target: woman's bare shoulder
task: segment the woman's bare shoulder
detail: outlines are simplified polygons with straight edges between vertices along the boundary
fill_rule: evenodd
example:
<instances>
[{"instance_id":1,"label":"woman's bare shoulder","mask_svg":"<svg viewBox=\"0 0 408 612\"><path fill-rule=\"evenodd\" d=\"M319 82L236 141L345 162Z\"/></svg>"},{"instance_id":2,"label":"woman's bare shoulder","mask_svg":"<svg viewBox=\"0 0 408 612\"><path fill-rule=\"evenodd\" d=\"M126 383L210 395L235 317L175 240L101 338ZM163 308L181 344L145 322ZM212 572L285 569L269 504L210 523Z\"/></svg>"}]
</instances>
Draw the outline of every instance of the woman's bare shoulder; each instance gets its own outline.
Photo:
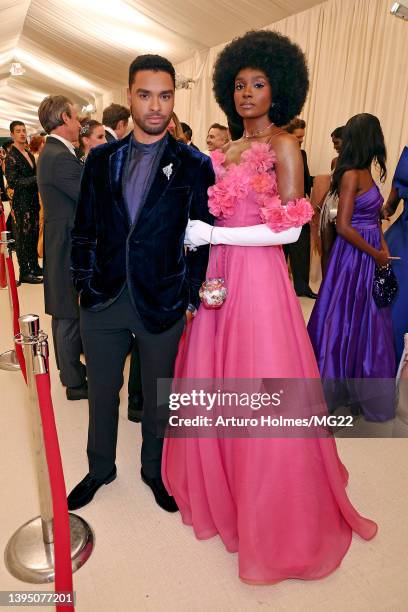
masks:
<instances>
[{"instance_id":1,"label":"woman's bare shoulder","mask_svg":"<svg viewBox=\"0 0 408 612\"><path fill-rule=\"evenodd\" d=\"M278 152L287 154L293 151L299 151L299 143L295 136L283 130L272 136L269 142L271 146L275 151L278 155Z\"/></svg>"}]
</instances>

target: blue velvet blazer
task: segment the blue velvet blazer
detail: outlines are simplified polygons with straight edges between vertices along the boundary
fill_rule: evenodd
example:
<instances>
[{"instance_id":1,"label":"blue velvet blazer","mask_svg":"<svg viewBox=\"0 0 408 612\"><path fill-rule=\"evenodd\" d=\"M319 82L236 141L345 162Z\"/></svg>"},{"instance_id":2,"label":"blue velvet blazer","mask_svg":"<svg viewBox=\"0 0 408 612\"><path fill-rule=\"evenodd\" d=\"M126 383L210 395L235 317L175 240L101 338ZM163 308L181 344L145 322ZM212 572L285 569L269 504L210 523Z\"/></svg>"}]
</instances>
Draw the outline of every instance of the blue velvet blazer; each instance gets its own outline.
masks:
<instances>
[{"instance_id":1,"label":"blue velvet blazer","mask_svg":"<svg viewBox=\"0 0 408 612\"><path fill-rule=\"evenodd\" d=\"M89 154L84 169L72 238L72 273L74 284L80 296L81 307L93 311L103 310L115 301L127 282L133 301L146 329L153 333L159 333L171 327L184 313L188 304L199 305L198 290L205 276L208 259L208 247L202 247L185 255L183 241L188 219L199 219L212 224L214 219L209 212L207 190L216 181L210 158L188 146L176 141L169 135L156 175L135 222L131 224L122 186L123 176L131 136L94 148ZM163 169L171 165L171 176L167 177Z\"/></svg>"}]
</instances>

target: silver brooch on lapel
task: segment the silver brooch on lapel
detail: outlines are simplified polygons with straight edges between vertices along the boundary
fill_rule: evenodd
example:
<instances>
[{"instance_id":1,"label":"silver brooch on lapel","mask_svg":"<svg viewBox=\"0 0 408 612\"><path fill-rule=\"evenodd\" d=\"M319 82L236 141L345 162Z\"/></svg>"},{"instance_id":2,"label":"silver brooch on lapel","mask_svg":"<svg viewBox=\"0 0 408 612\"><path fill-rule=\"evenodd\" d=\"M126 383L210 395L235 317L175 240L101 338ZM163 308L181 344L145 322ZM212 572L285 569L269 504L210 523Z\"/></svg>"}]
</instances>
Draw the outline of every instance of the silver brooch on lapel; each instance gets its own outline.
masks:
<instances>
[{"instance_id":1,"label":"silver brooch on lapel","mask_svg":"<svg viewBox=\"0 0 408 612\"><path fill-rule=\"evenodd\" d=\"M168 180L169 180L172 174L173 170L173 162L162 168L162 170Z\"/></svg>"}]
</instances>

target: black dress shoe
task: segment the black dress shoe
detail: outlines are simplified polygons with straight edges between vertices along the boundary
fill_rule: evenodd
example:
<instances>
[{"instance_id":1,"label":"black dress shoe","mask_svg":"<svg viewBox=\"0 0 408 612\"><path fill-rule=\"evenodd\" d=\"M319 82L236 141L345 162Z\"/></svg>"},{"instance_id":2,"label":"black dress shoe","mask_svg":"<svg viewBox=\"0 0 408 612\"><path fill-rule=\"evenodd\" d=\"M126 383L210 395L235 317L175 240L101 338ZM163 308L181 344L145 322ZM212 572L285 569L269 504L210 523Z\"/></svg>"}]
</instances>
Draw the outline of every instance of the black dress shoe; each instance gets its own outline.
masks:
<instances>
[{"instance_id":1,"label":"black dress shoe","mask_svg":"<svg viewBox=\"0 0 408 612\"><path fill-rule=\"evenodd\" d=\"M68 508L70 511L78 509L86 505L91 501L98 490L103 485L107 485L116 479L117 474L116 465L111 472L103 479L96 479L87 474L83 480L72 490L67 499L68 503Z\"/></svg>"},{"instance_id":2,"label":"black dress shoe","mask_svg":"<svg viewBox=\"0 0 408 612\"><path fill-rule=\"evenodd\" d=\"M85 383L80 386L76 387L67 387L66 390L66 395L68 400L77 400L88 399L88 389L86 381Z\"/></svg>"},{"instance_id":3,"label":"black dress shoe","mask_svg":"<svg viewBox=\"0 0 408 612\"><path fill-rule=\"evenodd\" d=\"M153 493L155 498L156 502L160 507L168 512L177 512L178 508L176 503L173 497L168 494L166 490L162 481L161 477L154 478L150 478L146 476L142 467L141 472L141 477L144 483L149 486Z\"/></svg>"},{"instance_id":4,"label":"black dress shoe","mask_svg":"<svg viewBox=\"0 0 408 612\"><path fill-rule=\"evenodd\" d=\"M42 277L35 276L34 274L30 273L19 276L21 277L20 278L20 283L37 284L41 284L44 282L43 281Z\"/></svg>"},{"instance_id":5,"label":"black dress shoe","mask_svg":"<svg viewBox=\"0 0 408 612\"><path fill-rule=\"evenodd\" d=\"M31 271L31 274L38 277L43 277L43 272L42 268L39 267Z\"/></svg>"},{"instance_id":6,"label":"black dress shoe","mask_svg":"<svg viewBox=\"0 0 408 612\"><path fill-rule=\"evenodd\" d=\"M142 393L138 393L132 396L129 396L128 403L128 420L138 423L142 421L143 413L143 397Z\"/></svg>"},{"instance_id":7,"label":"black dress shoe","mask_svg":"<svg viewBox=\"0 0 408 612\"><path fill-rule=\"evenodd\" d=\"M307 297L311 299L317 299L318 295L318 294L314 292L309 288L302 292L296 292L297 296L302 297Z\"/></svg>"}]
</instances>

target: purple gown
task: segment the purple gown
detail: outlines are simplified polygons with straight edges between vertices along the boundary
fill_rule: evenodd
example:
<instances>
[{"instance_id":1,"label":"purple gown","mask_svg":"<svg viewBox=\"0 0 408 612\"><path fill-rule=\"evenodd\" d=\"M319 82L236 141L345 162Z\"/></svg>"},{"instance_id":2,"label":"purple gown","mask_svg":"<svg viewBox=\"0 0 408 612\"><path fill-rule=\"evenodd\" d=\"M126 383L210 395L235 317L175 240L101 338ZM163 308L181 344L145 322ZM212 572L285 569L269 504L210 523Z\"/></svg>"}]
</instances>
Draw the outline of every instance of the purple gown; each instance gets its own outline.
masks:
<instances>
[{"instance_id":1,"label":"purple gown","mask_svg":"<svg viewBox=\"0 0 408 612\"><path fill-rule=\"evenodd\" d=\"M390 308L378 308L373 300L372 291L375 263L373 258L338 235L335 241L329 261L327 271L308 325L308 329L325 389L329 391L327 399L332 410L340 405L358 404L367 421L384 421L394 417L394 390L396 365ZM351 223L368 243L379 250L381 244L379 215L383 200L377 185L373 184L369 190L356 198Z\"/></svg>"}]
</instances>

